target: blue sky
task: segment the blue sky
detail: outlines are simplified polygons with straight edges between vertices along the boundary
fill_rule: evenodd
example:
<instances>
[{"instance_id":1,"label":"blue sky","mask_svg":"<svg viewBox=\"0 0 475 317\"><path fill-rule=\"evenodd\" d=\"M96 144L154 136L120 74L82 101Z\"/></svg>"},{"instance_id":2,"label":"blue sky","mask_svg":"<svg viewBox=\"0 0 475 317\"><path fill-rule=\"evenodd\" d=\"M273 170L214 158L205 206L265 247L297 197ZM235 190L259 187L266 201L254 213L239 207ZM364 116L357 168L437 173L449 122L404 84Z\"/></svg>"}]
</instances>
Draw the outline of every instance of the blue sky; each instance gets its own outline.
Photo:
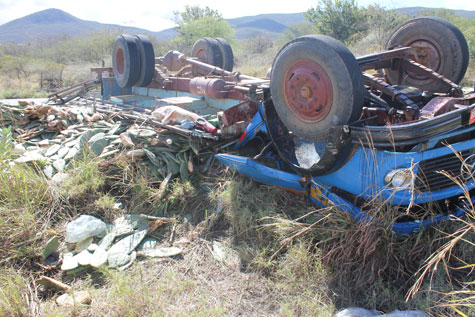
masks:
<instances>
[{"instance_id":1,"label":"blue sky","mask_svg":"<svg viewBox=\"0 0 475 317\"><path fill-rule=\"evenodd\" d=\"M154 31L158 31L174 26L173 17L173 11L180 11L187 5L193 5L208 6L221 12L225 18L230 18L267 13L292 13L305 11L309 8L316 6L318 0L292 0L288 1L270 0L202 0L198 1L182 0L156 0L152 1L140 0L0 0L0 24L19 18L28 14L49 8L57 8L65 11L81 19L116 24L140 27ZM440 7L454 9L475 10L475 1L471 0L388 0L379 1L371 0L358 0L358 4L363 7L376 2L388 8L393 8L413 6Z\"/></svg>"}]
</instances>

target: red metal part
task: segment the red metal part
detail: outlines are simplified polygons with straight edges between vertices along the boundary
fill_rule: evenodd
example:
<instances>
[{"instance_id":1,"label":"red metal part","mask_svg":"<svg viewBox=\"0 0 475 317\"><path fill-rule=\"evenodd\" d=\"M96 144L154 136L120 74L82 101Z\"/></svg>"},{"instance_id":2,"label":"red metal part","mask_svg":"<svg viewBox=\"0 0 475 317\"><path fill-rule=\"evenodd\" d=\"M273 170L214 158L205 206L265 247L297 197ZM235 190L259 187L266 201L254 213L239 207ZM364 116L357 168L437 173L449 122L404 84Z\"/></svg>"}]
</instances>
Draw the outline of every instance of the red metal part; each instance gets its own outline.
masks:
<instances>
[{"instance_id":1,"label":"red metal part","mask_svg":"<svg viewBox=\"0 0 475 317\"><path fill-rule=\"evenodd\" d=\"M286 103L291 111L304 122L315 123L320 121L327 116L331 109L333 98L333 89L332 84L325 70L318 64L312 61L303 59L296 62L290 67L286 74L283 88Z\"/></svg>"},{"instance_id":2,"label":"red metal part","mask_svg":"<svg viewBox=\"0 0 475 317\"><path fill-rule=\"evenodd\" d=\"M116 52L115 50L115 55L116 67L117 71L121 76L124 72L125 68L125 57L123 49L121 47L117 47Z\"/></svg>"},{"instance_id":3,"label":"red metal part","mask_svg":"<svg viewBox=\"0 0 475 317\"><path fill-rule=\"evenodd\" d=\"M213 79L202 77L196 77L190 80L189 86L190 92L196 95L209 97L218 99L225 98L226 94L227 94L226 83L224 80L215 78Z\"/></svg>"},{"instance_id":4,"label":"red metal part","mask_svg":"<svg viewBox=\"0 0 475 317\"><path fill-rule=\"evenodd\" d=\"M244 102L225 110L218 113L219 127L221 128L225 127L230 126L240 121L246 122L251 121L253 117L258 110L257 104L249 102Z\"/></svg>"},{"instance_id":5,"label":"red metal part","mask_svg":"<svg viewBox=\"0 0 475 317\"><path fill-rule=\"evenodd\" d=\"M475 101L475 93L471 93L464 96L460 98L448 97L438 97L434 98L427 103L421 110L421 114L422 118L427 119L433 118L440 115L451 111L457 108L465 107L474 103Z\"/></svg>"}]
</instances>

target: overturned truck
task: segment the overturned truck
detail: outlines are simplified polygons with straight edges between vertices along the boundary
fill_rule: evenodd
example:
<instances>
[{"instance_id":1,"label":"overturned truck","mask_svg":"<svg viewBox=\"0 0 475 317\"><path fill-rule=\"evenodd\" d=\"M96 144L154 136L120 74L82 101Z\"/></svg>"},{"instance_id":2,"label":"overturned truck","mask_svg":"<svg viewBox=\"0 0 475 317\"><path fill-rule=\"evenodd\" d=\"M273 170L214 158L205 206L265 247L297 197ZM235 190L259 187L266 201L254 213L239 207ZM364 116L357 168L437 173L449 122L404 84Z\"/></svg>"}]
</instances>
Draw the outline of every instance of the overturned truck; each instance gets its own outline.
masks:
<instances>
[{"instance_id":1,"label":"overturned truck","mask_svg":"<svg viewBox=\"0 0 475 317\"><path fill-rule=\"evenodd\" d=\"M430 17L412 19L398 27L390 37L384 51L356 58L341 42L325 35L311 35L300 37L286 44L275 57L269 78L257 78L233 72L233 50L226 40L219 38L202 38L195 43L189 57L177 51L170 51L165 56L156 58L151 42L144 36L120 35L115 42L113 52L113 69L97 68L92 70L102 85L102 97L141 107L158 109L175 105L196 115L185 117L176 116L175 129L189 129L190 135L231 141L238 154L216 153L215 157L231 168L258 181L307 195L320 207L335 206L360 221L374 220L364 210L375 200L399 210L392 224L394 232L401 235L409 234L453 216L462 216L466 208L473 208L475 180L475 92L464 92L458 85L465 75L469 59L468 47L464 36L455 26L444 20ZM188 126L183 121L192 121Z\"/></svg>"}]
</instances>

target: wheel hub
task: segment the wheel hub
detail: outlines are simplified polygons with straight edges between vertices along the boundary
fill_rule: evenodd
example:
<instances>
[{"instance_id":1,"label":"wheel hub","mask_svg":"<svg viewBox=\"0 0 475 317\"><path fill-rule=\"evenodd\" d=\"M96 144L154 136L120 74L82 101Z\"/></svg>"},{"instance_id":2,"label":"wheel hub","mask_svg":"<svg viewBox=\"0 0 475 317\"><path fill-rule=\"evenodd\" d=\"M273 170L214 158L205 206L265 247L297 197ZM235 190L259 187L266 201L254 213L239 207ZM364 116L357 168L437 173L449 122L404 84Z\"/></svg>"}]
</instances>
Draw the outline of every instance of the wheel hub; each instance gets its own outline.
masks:
<instances>
[{"instance_id":1,"label":"wheel hub","mask_svg":"<svg viewBox=\"0 0 475 317\"><path fill-rule=\"evenodd\" d=\"M432 43L428 41L424 40L418 40L408 45L416 49L417 57L416 61L421 64L437 72L441 66L441 56L437 47ZM419 79L426 79L426 77L412 73L413 72L408 72L411 77Z\"/></svg>"},{"instance_id":2,"label":"wheel hub","mask_svg":"<svg viewBox=\"0 0 475 317\"><path fill-rule=\"evenodd\" d=\"M117 72L121 75L124 73L125 67L125 57L124 50L120 47L116 49L115 56L115 60L116 68Z\"/></svg>"},{"instance_id":3,"label":"wheel hub","mask_svg":"<svg viewBox=\"0 0 475 317\"><path fill-rule=\"evenodd\" d=\"M330 80L327 74L321 66L314 62L309 60L299 60L290 67L286 74L283 88L285 97L286 104L292 112L304 122L313 123L319 122L327 116L331 109L332 104L333 88Z\"/></svg>"}]
</instances>

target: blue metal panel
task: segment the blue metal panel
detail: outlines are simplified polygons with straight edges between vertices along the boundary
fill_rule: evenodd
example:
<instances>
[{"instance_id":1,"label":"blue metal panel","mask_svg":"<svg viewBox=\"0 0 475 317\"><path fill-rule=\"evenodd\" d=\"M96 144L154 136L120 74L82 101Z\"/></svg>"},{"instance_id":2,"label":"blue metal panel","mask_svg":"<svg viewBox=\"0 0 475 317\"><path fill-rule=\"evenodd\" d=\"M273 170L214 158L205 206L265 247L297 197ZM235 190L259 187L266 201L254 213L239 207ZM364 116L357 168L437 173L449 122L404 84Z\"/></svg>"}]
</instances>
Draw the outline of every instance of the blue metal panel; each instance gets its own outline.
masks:
<instances>
[{"instance_id":1,"label":"blue metal panel","mask_svg":"<svg viewBox=\"0 0 475 317\"><path fill-rule=\"evenodd\" d=\"M102 98L104 99L108 99L112 96L124 95L131 94L132 92L132 88L123 88L119 87L115 79L116 78L102 78Z\"/></svg>"},{"instance_id":2,"label":"blue metal panel","mask_svg":"<svg viewBox=\"0 0 475 317\"><path fill-rule=\"evenodd\" d=\"M462 194L464 189L454 184L453 188L427 193L413 193L409 190L400 190L396 191L385 186L384 179L385 175L392 170L398 168L409 168L413 167L414 173L417 173L417 163L421 161L439 157L453 153L452 149L448 147L444 147L418 152L392 152L359 147L349 161L337 171L327 175L314 178L316 182L330 186L335 186L355 195L361 196L369 200L378 197L388 201L388 203L407 205L412 201L414 203L422 203L456 196ZM469 140L451 145L455 151L460 151L475 148L475 140ZM475 187L475 182L472 181L465 184L469 190Z\"/></svg>"},{"instance_id":3,"label":"blue metal panel","mask_svg":"<svg viewBox=\"0 0 475 317\"><path fill-rule=\"evenodd\" d=\"M302 178L297 175L285 172L265 166L265 165L258 163L249 158L234 155L224 154L217 154L215 157L227 166L257 181L267 184L295 191L305 192L308 190L300 184Z\"/></svg>"},{"instance_id":4,"label":"blue metal panel","mask_svg":"<svg viewBox=\"0 0 475 317\"><path fill-rule=\"evenodd\" d=\"M200 102L193 105L196 109L196 110L202 110L196 113L205 114L216 114L216 112L228 109L242 102L242 101L230 99L217 99L206 97L199 96L189 93L185 92L175 91L160 89L141 87L132 87L132 93L145 96L150 96L162 99L166 98L179 97L185 97L198 98ZM205 109L207 113L202 113Z\"/></svg>"}]
</instances>

